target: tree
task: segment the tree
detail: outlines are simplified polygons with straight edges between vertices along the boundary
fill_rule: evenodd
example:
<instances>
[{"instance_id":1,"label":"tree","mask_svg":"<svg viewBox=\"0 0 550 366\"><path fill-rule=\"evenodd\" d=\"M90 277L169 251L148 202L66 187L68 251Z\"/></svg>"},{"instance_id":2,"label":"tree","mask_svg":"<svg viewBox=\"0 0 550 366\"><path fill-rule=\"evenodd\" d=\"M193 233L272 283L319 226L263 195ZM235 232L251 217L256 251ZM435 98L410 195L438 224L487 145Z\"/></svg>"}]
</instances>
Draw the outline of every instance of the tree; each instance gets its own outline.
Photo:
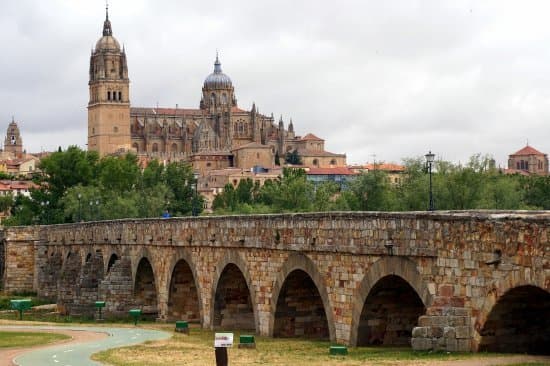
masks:
<instances>
[{"instance_id":1,"label":"tree","mask_svg":"<svg viewBox=\"0 0 550 366\"><path fill-rule=\"evenodd\" d=\"M298 152L297 149L295 149L291 152L287 152L287 153L285 157L285 161L287 164L296 165L301 165L302 163L301 157Z\"/></svg>"}]
</instances>

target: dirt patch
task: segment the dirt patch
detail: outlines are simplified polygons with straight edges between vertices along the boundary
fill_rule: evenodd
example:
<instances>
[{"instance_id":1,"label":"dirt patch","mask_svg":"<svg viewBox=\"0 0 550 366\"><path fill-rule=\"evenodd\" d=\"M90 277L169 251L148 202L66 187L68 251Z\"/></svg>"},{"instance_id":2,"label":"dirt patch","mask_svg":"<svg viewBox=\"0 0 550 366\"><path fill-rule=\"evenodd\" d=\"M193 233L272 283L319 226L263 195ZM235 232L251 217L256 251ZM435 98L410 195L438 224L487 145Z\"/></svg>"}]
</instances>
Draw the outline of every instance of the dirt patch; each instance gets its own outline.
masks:
<instances>
[{"instance_id":1,"label":"dirt patch","mask_svg":"<svg viewBox=\"0 0 550 366\"><path fill-rule=\"evenodd\" d=\"M17 356L26 352L32 349L45 348L61 344L71 344L82 343L101 339L107 337L106 333L91 332L85 331L78 331L66 329L45 329L37 326L35 329L27 329L4 328L0 327L0 330L7 332L13 331L14 332L33 332L54 333L63 334L71 337L71 339L40 346L21 348L12 348L0 350L0 365L15 365L12 360Z\"/></svg>"}]
</instances>

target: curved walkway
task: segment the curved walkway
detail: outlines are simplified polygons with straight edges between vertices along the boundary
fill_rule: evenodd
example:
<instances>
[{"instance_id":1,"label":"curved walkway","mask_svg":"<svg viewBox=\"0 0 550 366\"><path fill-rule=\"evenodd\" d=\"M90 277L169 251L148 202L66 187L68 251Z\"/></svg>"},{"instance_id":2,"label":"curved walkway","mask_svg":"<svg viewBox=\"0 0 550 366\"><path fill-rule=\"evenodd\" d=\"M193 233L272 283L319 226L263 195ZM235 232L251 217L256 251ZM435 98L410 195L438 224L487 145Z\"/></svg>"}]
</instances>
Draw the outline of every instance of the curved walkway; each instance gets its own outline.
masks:
<instances>
[{"instance_id":1,"label":"curved walkway","mask_svg":"<svg viewBox=\"0 0 550 366\"><path fill-rule=\"evenodd\" d=\"M0 329L9 330L31 329L37 331L56 331L63 330L81 332L106 333L109 336L99 339L96 338L90 341L85 341L81 343L64 343L48 347L31 350L14 358L14 365L25 366L47 365L64 366L96 366L101 364L90 359L91 355L103 350L137 344L150 340L158 340L170 338L171 334L166 332L148 329L138 328L119 328L97 327L63 327L41 326L2 326Z\"/></svg>"}]
</instances>

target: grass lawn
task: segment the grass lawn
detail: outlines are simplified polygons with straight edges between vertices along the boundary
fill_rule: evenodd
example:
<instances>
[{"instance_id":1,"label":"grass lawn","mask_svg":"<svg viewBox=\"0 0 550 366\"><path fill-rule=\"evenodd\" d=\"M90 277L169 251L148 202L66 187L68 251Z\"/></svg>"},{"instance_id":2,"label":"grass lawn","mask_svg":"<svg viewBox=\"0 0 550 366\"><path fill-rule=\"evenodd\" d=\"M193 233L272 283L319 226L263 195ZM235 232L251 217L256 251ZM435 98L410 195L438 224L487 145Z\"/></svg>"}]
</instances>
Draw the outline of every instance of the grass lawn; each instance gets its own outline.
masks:
<instances>
[{"instance_id":1,"label":"grass lawn","mask_svg":"<svg viewBox=\"0 0 550 366\"><path fill-rule=\"evenodd\" d=\"M497 355L484 353L478 354L450 354L444 353L414 352L409 348L361 347L349 348L349 356L328 356L330 342L325 342L300 339L277 339L260 337L256 337L257 349L238 349L236 345L228 350L229 363L235 365L258 365L262 364L277 365L311 366L318 365L364 365L368 362L374 364L389 364L393 361L402 361L406 364L412 364L416 361L437 360L453 360L492 356ZM214 335L212 331L192 328L190 336L176 334L169 340L154 342L148 342L140 345L104 351L93 356L94 360L117 366L196 365L202 366L215 364L213 341ZM235 331L235 343L238 343L238 333Z\"/></svg>"},{"instance_id":2,"label":"grass lawn","mask_svg":"<svg viewBox=\"0 0 550 366\"><path fill-rule=\"evenodd\" d=\"M71 337L61 334L51 333L29 332L22 332L0 331L0 348L27 347L51 343L62 340L68 339Z\"/></svg>"}]
</instances>

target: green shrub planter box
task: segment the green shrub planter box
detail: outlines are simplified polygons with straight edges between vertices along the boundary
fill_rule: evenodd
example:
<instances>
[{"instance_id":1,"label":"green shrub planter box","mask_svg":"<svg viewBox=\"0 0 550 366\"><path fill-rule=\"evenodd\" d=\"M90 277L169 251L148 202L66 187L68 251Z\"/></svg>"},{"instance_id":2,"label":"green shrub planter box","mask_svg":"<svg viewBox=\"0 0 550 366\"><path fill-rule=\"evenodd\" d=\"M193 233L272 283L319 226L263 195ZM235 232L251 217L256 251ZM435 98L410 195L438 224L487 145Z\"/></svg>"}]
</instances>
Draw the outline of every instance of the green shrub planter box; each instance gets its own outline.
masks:
<instances>
[{"instance_id":1,"label":"green shrub planter box","mask_svg":"<svg viewBox=\"0 0 550 366\"><path fill-rule=\"evenodd\" d=\"M175 331L189 335L189 326L187 321L176 321Z\"/></svg>"},{"instance_id":2,"label":"green shrub planter box","mask_svg":"<svg viewBox=\"0 0 550 366\"><path fill-rule=\"evenodd\" d=\"M348 353L347 347L345 346L330 346L329 353L331 355L347 355Z\"/></svg>"},{"instance_id":3,"label":"green shrub planter box","mask_svg":"<svg viewBox=\"0 0 550 366\"><path fill-rule=\"evenodd\" d=\"M255 340L253 335L240 335L239 339L239 343L238 348L248 348L255 349L256 347Z\"/></svg>"},{"instance_id":4,"label":"green shrub planter box","mask_svg":"<svg viewBox=\"0 0 550 366\"><path fill-rule=\"evenodd\" d=\"M98 310L97 319L95 320L99 321L103 321L102 310L106 305L106 302L104 301L97 301L94 303L94 307Z\"/></svg>"},{"instance_id":5,"label":"green shrub planter box","mask_svg":"<svg viewBox=\"0 0 550 366\"><path fill-rule=\"evenodd\" d=\"M13 299L15 300L10 300L10 304L12 309L19 311L19 319L22 320L23 311L30 309L32 307L32 303L30 299Z\"/></svg>"},{"instance_id":6,"label":"green shrub planter box","mask_svg":"<svg viewBox=\"0 0 550 366\"><path fill-rule=\"evenodd\" d=\"M137 325L138 320L141 315L142 311L139 309L132 309L128 311L130 315L134 320L134 325Z\"/></svg>"}]
</instances>

